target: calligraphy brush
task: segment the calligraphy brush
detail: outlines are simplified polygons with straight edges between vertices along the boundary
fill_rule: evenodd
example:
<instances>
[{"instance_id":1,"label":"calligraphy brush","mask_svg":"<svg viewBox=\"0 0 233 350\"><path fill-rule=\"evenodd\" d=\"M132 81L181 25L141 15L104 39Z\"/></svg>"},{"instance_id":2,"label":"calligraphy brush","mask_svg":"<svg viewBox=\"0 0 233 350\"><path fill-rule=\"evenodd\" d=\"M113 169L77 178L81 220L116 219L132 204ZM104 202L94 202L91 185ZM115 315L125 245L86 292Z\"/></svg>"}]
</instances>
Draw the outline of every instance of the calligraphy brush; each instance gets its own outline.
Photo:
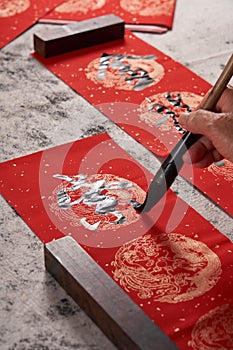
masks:
<instances>
[{"instance_id":1,"label":"calligraphy brush","mask_svg":"<svg viewBox=\"0 0 233 350\"><path fill-rule=\"evenodd\" d=\"M183 154L203 135L195 134L189 132L185 132L181 139L173 149L168 156L161 165L149 187L144 203L141 204L135 201L132 201L132 204L135 209L140 212L146 212L150 211L152 207L156 205L159 201L165 194L171 186L178 174L183 164ZM215 84L204 101L203 102L200 107L206 110L211 110L215 106L227 85L233 74L233 54L232 54L226 65Z\"/></svg>"}]
</instances>

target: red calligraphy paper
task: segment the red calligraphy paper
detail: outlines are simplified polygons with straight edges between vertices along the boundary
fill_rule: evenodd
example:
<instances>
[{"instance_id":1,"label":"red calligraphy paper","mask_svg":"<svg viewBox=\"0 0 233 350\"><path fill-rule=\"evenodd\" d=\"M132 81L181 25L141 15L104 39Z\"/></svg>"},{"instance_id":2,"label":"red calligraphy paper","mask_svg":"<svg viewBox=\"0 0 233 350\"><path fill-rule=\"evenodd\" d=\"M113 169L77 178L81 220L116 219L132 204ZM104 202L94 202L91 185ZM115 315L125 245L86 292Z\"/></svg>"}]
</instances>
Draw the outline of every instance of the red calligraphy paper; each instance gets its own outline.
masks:
<instances>
[{"instance_id":1,"label":"red calligraphy paper","mask_svg":"<svg viewBox=\"0 0 233 350\"><path fill-rule=\"evenodd\" d=\"M174 121L171 117L163 119L166 113L180 113L180 111L189 111L189 107L195 109L211 86L211 85L183 66L158 50L137 38L133 34L127 33L125 39L55 57L48 59L44 59L35 54L36 58L55 74L128 133L150 150L157 155L165 157L180 139L181 135L174 125ZM232 166L228 164L220 168L204 170L196 169L191 166L185 166L181 173L188 180L200 189L227 212L233 215L232 196ZM171 96L166 96L169 91Z\"/></svg>"},{"instance_id":2,"label":"red calligraphy paper","mask_svg":"<svg viewBox=\"0 0 233 350\"><path fill-rule=\"evenodd\" d=\"M95 17L105 15L112 13L119 16L128 24L144 24L159 25L167 27L171 29L172 27L176 0L156 0L152 1L146 0L86 0L85 2L81 0L68 0L56 8L45 17L48 19L53 19L77 21Z\"/></svg>"},{"instance_id":3,"label":"red calligraphy paper","mask_svg":"<svg viewBox=\"0 0 233 350\"><path fill-rule=\"evenodd\" d=\"M0 39L0 49L21 34L35 23L36 23L39 18L42 17L63 1L60 0L10 0L12 1L5 0L0 0L0 24L1 28Z\"/></svg>"},{"instance_id":4,"label":"red calligraphy paper","mask_svg":"<svg viewBox=\"0 0 233 350\"><path fill-rule=\"evenodd\" d=\"M5 162L0 165L0 181L2 194L11 205L44 243L70 234L93 258L177 345L181 349L195 349L232 348L233 316L233 246L231 242L171 191L147 214L138 214L132 206L131 200L144 201L148 185L153 176L124 151L106 134L102 134Z\"/></svg>"}]
</instances>

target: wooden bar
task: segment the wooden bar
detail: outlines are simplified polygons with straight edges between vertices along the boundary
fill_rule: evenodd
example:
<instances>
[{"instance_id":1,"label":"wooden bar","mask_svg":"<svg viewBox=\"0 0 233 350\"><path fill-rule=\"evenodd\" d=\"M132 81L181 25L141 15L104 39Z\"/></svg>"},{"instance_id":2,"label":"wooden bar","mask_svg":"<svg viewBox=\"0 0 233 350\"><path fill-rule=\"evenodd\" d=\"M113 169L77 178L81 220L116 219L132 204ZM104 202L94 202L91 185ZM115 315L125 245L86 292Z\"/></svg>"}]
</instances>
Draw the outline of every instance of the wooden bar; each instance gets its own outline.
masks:
<instances>
[{"instance_id":1,"label":"wooden bar","mask_svg":"<svg viewBox=\"0 0 233 350\"><path fill-rule=\"evenodd\" d=\"M52 56L87 47L118 39L123 38L124 36L124 20L113 14L102 16L78 22L74 22L68 25L65 25L45 30L42 30L34 34L34 50L41 56L47 58Z\"/></svg>"},{"instance_id":2,"label":"wooden bar","mask_svg":"<svg viewBox=\"0 0 233 350\"><path fill-rule=\"evenodd\" d=\"M44 249L45 257L45 264L46 268L59 283L116 346L121 350L173 350L178 349L172 342L156 325L128 296L111 278L77 243L73 238L67 236L58 240L46 244Z\"/></svg>"}]
</instances>

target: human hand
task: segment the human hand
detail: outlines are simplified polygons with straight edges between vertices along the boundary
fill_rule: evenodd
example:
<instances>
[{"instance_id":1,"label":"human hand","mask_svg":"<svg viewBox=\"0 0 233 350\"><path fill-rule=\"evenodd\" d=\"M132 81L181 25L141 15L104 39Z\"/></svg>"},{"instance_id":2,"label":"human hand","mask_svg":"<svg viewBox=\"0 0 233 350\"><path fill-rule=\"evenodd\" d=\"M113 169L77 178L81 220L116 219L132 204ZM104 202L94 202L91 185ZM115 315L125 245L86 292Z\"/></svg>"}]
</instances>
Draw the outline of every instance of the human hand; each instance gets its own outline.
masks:
<instances>
[{"instance_id":1,"label":"human hand","mask_svg":"<svg viewBox=\"0 0 233 350\"><path fill-rule=\"evenodd\" d=\"M233 162L233 88L229 86L223 93L215 107L215 111L213 112L199 109L188 114L181 114L179 117L179 122L182 127L193 133L204 135L189 149L189 152L184 155L184 161L187 163L194 163L196 167L206 167L213 163L221 160L225 158Z\"/></svg>"}]
</instances>

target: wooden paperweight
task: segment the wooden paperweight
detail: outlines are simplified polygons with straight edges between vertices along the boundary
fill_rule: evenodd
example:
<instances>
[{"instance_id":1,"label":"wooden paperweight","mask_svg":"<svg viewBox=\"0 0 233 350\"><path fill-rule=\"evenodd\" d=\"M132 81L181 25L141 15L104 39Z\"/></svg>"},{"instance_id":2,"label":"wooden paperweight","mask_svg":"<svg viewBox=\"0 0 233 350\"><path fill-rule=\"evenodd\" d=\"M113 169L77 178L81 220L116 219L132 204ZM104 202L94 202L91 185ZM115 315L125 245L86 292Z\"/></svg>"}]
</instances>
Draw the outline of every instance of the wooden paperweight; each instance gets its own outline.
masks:
<instances>
[{"instance_id":1,"label":"wooden paperweight","mask_svg":"<svg viewBox=\"0 0 233 350\"><path fill-rule=\"evenodd\" d=\"M66 237L50 242L45 245L45 264L46 268L65 290L78 304L106 335L120 350L166 350L177 350L177 348L167 336L156 325L111 278L86 252L72 237L66 235Z\"/></svg>"},{"instance_id":2,"label":"wooden paperweight","mask_svg":"<svg viewBox=\"0 0 233 350\"><path fill-rule=\"evenodd\" d=\"M52 56L87 47L118 39L123 38L124 36L124 20L113 14L108 14L110 15L103 16L69 24L41 31L34 34L34 50L41 56L47 58Z\"/></svg>"}]
</instances>

